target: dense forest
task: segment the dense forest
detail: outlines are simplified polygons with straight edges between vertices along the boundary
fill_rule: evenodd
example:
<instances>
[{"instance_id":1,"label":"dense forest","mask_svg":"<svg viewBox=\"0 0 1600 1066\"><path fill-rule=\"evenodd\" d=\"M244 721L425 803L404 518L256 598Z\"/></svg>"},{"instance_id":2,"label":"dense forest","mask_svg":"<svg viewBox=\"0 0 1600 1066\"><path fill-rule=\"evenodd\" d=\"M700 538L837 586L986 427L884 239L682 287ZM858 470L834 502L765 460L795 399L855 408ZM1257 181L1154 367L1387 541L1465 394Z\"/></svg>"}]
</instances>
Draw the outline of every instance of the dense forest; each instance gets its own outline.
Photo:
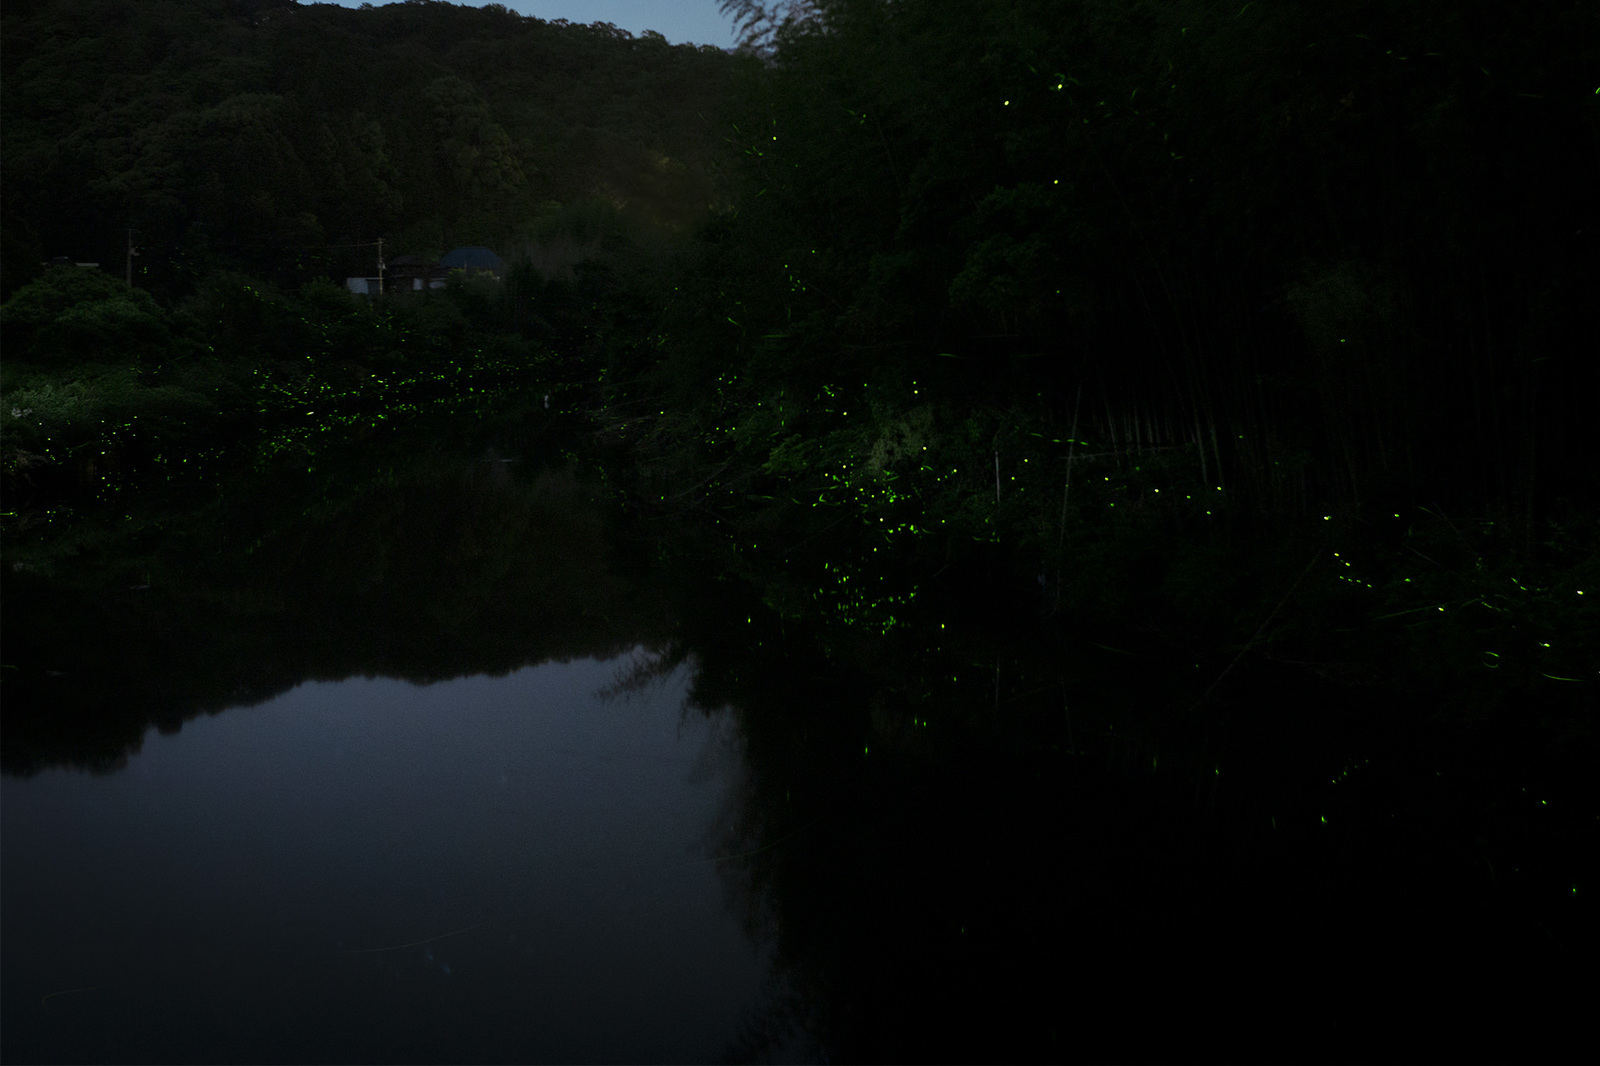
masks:
<instances>
[{"instance_id":1,"label":"dense forest","mask_svg":"<svg viewBox=\"0 0 1600 1066\"><path fill-rule=\"evenodd\" d=\"M82 554L81 525L284 469L315 471L318 455L418 418L537 420L556 410L638 515L684 522L718 538L726 571L756 578L774 609L885 637L937 589L980 590L1062 627L1093 618L1177 647L1279 654L1343 676L1427 677L1482 714L1533 688L1570 707L1593 695L1597 484L1590 427L1597 398L1600 25L1589 3L1560 2L1061 0L728 2L748 41L738 53L427 0L356 10L264 0L15 0L4 11L4 466L8 552L38 575ZM507 263L499 275L458 273L439 291L356 298L342 284L386 256L429 262L463 244L493 247Z\"/></svg>"},{"instance_id":2,"label":"dense forest","mask_svg":"<svg viewBox=\"0 0 1600 1066\"><path fill-rule=\"evenodd\" d=\"M453 245L481 243L519 254L534 237L533 223L561 204L597 196L625 204L654 225L683 227L685 206L708 200L722 135L714 120L731 66L715 48L670 47L659 35L636 39L610 25L578 26L523 18L503 9L406 2L369 10L244 0L133 4L92 2L10 4L5 14L7 292L52 255L97 261L120 275L130 229L139 251L138 286L171 301L218 269L244 270L294 288L315 275L371 272L377 238L388 237L392 253L440 254Z\"/></svg>"}]
</instances>

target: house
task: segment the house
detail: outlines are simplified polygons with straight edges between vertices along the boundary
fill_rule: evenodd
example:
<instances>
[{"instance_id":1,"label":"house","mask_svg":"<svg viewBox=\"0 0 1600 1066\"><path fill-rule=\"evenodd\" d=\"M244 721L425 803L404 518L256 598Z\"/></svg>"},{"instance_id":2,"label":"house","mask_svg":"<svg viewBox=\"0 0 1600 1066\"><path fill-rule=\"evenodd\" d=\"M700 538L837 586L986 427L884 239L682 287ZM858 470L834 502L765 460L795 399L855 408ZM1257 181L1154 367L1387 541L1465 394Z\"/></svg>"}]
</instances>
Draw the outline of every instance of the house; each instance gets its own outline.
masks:
<instances>
[{"instance_id":1,"label":"house","mask_svg":"<svg viewBox=\"0 0 1600 1066\"><path fill-rule=\"evenodd\" d=\"M423 257L412 255L400 255L388 262L385 277L385 291L418 291L443 288L448 272L438 264Z\"/></svg>"},{"instance_id":2,"label":"house","mask_svg":"<svg viewBox=\"0 0 1600 1066\"><path fill-rule=\"evenodd\" d=\"M351 294L372 296L380 293L413 292L442 289L451 271L462 270L470 275L489 275L499 279L504 270L504 261L492 250L482 246L465 246L450 250L437 263L415 255L398 256L388 262L383 277L347 277L346 284Z\"/></svg>"},{"instance_id":3,"label":"house","mask_svg":"<svg viewBox=\"0 0 1600 1066\"><path fill-rule=\"evenodd\" d=\"M464 246L452 250L440 258L440 266L447 271L461 269L469 274L488 273L500 278L504 271L504 262L500 256L487 247L479 246Z\"/></svg>"}]
</instances>

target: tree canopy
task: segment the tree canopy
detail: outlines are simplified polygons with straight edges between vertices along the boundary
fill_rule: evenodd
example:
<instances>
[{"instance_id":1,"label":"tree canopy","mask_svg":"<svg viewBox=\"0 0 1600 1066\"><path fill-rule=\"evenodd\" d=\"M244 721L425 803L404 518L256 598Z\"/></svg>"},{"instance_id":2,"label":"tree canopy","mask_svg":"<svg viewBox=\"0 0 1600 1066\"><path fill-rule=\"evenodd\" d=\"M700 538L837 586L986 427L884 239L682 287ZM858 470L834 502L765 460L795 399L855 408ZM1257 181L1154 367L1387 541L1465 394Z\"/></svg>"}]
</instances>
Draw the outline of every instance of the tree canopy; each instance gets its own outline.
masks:
<instances>
[{"instance_id":1,"label":"tree canopy","mask_svg":"<svg viewBox=\"0 0 1600 1066\"><path fill-rule=\"evenodd\" d=\"M544 22L497 7L475 8L424 0L360 10L321 4L231 2L227 0L52 0L7 5L4 14L4 192L8 257L120 260L130 227L141 249L140 284L176 294L214 267L249 270L296 282L318 272L364 273L377 237L388 237L394 250L435 256L454 244L485 243L510 251L553 206L598 196L671 228L691 225L715 198L721 133L716 123L736 60L712 47L670 46L658 35L635 38L613 26ZM7 292L27 277L9 265Z\"/></svg>"},{"instance_id":2,"label":"tree canopy","mask_svg":"<svg viewBox=\"0 0 1600 1066\"><path fill-rule=\"evenodd\" d=\"M1216 2L1212 0L825 0L724 3L744 29L745 55L426 0L366 9L201 0L45 0L5 7L4 216L8 332L43 361L79 359L110 333L270 366L289 396L405 364L423 389L422 363L451 364L451 336L470 337L485 366L559 364L604 438L626 449L648 497L703 509L780 555L851 518L872 547L935 567L978 544L1018 572L1060 574L1103 548L1106 559L1144 542L1146 585L1205 601L1213 545L1240 552L1328 529L1376 531L1402 513L1467 514L1537 556L1556 526L1593 514L1598 483L1587 432L1595 397L1600 163L1600 39L1594 7L1579 0ZM369 273L381 237L388 254L433 259L452 246L488 245L508 263L498 288L458 285L441 301L329 312L314 279ZM16 268L58 253L113 262L138 242L137 283L176 313L164 322L138 297L95 292L52 312L65 280ZM351 405L372 404L372 385L348 385ZM1103 587L1138 584L1107 562ZM1170 541L1201 546L1182 564Z\"/></svg>"}]
</instances>

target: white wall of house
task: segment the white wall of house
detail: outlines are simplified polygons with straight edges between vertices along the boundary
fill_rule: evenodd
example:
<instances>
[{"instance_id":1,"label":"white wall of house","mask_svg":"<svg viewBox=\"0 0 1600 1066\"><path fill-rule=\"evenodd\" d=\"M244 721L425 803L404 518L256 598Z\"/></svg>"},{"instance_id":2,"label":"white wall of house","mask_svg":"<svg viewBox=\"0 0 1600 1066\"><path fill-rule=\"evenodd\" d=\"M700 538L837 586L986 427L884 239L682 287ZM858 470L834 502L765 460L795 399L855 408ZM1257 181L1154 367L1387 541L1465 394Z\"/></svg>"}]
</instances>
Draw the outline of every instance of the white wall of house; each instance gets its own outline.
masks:
<instances>
[{"instance_id":1,"label":"white wall of house","mask_svg":"<svg viewBox=\"0 0 1600 1066\"><path fill-rule=\"evenodd\" d=\"M376 277L347 277L346 284L347 288L352 294L363 295L377 295L380 291L380 279ZM405 291L422 291L424 287L424 279L417 277L407 279L389 278L384 281L384 289L388 292ZM438 278L426 281L426 288L432 290L443 289L446 283Z\"/></svg>"}]
</instances>

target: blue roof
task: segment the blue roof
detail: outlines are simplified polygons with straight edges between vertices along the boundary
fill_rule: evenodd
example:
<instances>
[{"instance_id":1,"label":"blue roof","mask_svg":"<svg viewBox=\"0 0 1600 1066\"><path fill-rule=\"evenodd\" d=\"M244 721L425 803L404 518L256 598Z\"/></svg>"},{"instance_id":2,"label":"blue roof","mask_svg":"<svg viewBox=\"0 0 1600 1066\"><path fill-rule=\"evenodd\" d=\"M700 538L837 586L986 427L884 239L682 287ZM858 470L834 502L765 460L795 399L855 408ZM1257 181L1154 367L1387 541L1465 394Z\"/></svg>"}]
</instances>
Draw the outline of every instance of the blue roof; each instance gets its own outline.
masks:
<instances>
[{"instance_id":1,"label":"blue roof","mask_svg":"<svg viewBox=\"0 0 1600 1066\"><path fill-rule=\"evenodd\" d=\"M504 262L495 252L485 246L464 246L452 250L440 258L440 265L446 269L457 269L480 270L499 272L503 270Z\"/></svg>"}]
</instances>

